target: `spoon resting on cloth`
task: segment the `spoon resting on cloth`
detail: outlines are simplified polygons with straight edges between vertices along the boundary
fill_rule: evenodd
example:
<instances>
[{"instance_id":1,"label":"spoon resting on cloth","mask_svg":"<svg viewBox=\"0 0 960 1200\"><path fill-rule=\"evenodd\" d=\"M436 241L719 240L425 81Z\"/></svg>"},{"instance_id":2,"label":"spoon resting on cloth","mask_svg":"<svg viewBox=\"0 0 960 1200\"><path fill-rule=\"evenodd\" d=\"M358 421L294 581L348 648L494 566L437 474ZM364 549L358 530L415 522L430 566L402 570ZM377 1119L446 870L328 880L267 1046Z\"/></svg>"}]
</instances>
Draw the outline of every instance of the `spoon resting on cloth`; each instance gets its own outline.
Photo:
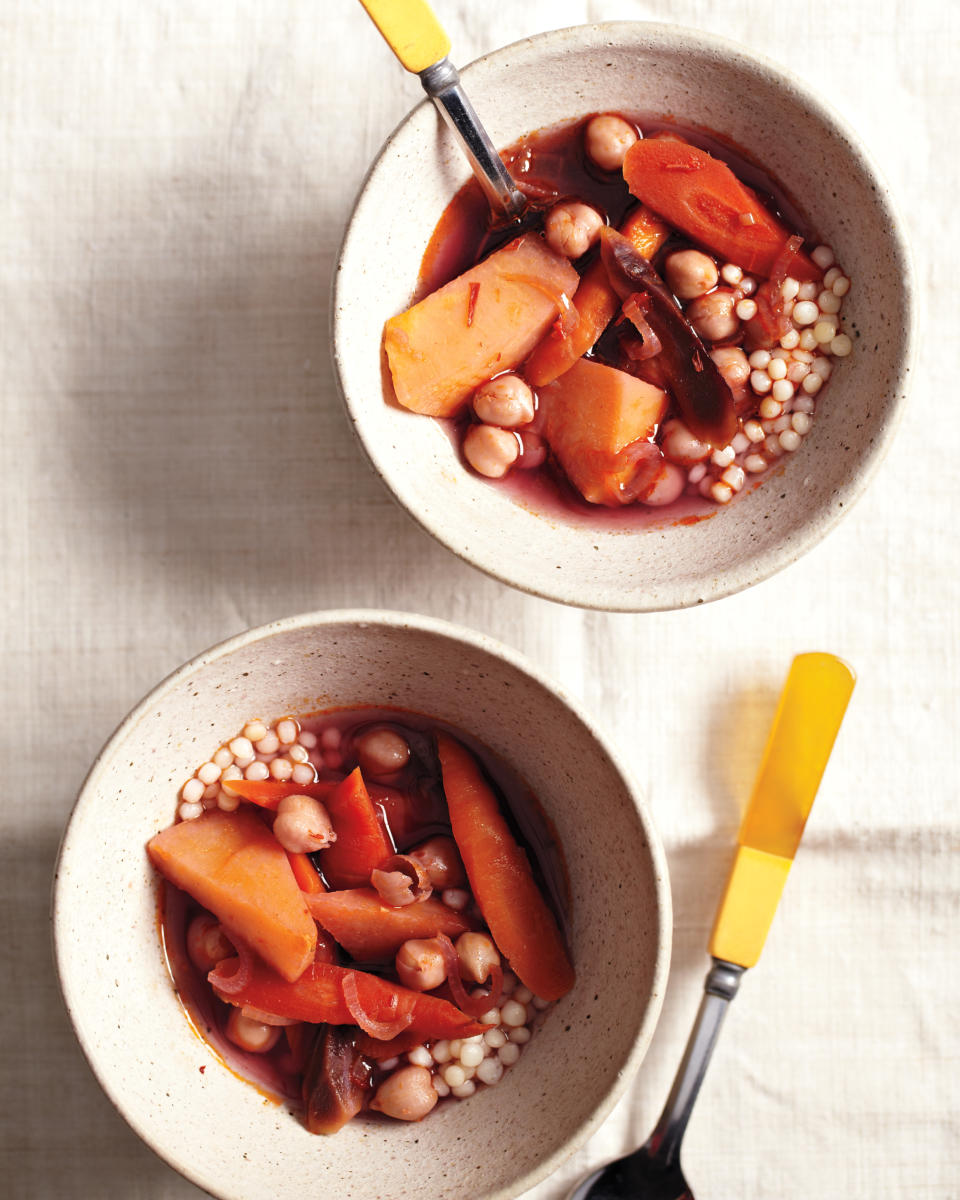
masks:
<instances>
[{"instance_id":1,"label":"spoon resting on cloth","mask_svg":"<svg viewBox=\"0 0 960 1200\"><path fill-rule=\"evenodd\" d=\"M527 203L500 158L461 85L458 71L447 57L452 44L425 0L361 0L363 6L404 68L418 76L427 94L435 103L459 142L492 208L511 219L519 217Z\"/></svg>"},{"instance_id":2,"label":"spoon resting on cloth","mask_svg":"<svg viewBox=\"0 0 960 1200\"><path fill-rule=\"evenodd\" d=\"M757 963L856 680L853 672L843 661L829 654L813 653L795 657L781 696L749 805L741 823L736 856L717 915L709 946L713 962L704 984L704 995L669 1097L654 1131L639 1150L592 1173L573 1190L568 1200L694 1200L680 1166L681 1142L729 1004L737 992L744 970Z\"/></svg>"}]
</instances>

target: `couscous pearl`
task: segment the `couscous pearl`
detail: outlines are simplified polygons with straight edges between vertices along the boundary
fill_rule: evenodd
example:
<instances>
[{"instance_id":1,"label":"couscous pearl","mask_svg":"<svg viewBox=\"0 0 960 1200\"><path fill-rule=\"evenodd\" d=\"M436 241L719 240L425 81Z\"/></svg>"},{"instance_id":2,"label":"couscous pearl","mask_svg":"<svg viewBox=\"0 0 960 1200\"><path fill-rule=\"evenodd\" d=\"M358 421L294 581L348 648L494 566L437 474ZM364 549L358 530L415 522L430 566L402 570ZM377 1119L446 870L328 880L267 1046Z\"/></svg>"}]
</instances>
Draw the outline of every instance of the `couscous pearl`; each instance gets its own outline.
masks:
<instances>
[{"instance_id":1,"label":"couscous pearl","mask_svg":"<svg viewBox=\"0 0 960 1200\"><path fill-rule=\"evenodd\" d=\"M227 747L222 747L212 756L212 761L222 770L232 765L234 760L232 754Z\"/></svg>"},{"instance_id":2,"label":"couscous pearl","mask_svg":"<svg viewBox=\"0 0 960 1200\"><path fill-rule=\"evenodd\" d=\"M423 1045L417 1045L410 1050L407 1054L408 1060L413 1064L418 1066L429 1067L433 1065L434 1058L430 1051Z\"/></svg>"},{"instance_id":3,"label":"couscous pearl","mask_svg":"<svg viewBox=\"0 0 960 1200\"><path fill-rule=\"evenodd\" d=\"M800 436L796 431L791 429L783 431L779 435L780 445L784 451L791 452L796 451L801 444L802 440Z\"/></svg>"},{"instance_id":4,"label":"couscous pearl","mask_svg":"<svg viewBox=\"0 0 960 1200\"><path fill-rule=\"evenodd\" d=\"M812 282L806 282L801 284L797 297L800 302L813 301L817 294L817 285Z\"/></svg>"},{"instance_id":5,"label":"couscous pearl","mask_svg":"<svg viewBox=\"0 0 960 1200\"><path fill-rule=\"evenodd\" d=\"M551 1002L535 995L532 1002L534 1007L537 1011L543 1011L550 1007Z\"/></svg>"},{"instance_id":6,"label":"couscous pearl","mask_svg":"<svg viewBox=\"0 0 960 1200\"><path fill-rule=\"evenodd\" d=\"M846 295L850 288L850 280L844 276L840 276L832 285L831 289L834 295L838 297L842 297Z\"/></svg>"},{"instance_id":7,"label":"couscous pearl","mask_svg":"<svg viewBox=\"0 0 960 1200\"><path fill-rule=\"evenodd\" d=\"M751 367L757 370L763 370L767 367L771 360L771 356L768 350L762 349L758 349L749 356L749 363Z\"/></svg>"},{"instance_id":8,"label":"couscous pearl","mask_svg":"<svg viewBox=\"0 0 960 1200\"><path fill-rule=\"evenodd\" d=\"M771 379L775 381L785 378L787 371L787 365L783 358L778 357L771 360L767 368L767 373Z\"/></svg>"},{"instance_id":9,"label":"couscous pearl","mask_svg":"<svg viewBox=\"0 0 960 1200\"><path fill-rule=\"evenodd\" d=\"M500 1027L485 1032L483 1038L486 1045L493 1049L498 1049L506 1044L507 1040L507 1036Z\"/></svg>"},{"instance_id":10,"label":"couscous pearl","mask_svg":"<svg viewBox=\"0 0 960 1200\"><path fill-rule=\"evenodd\" d=\"M477 1069L476 1078L481 1082L489 1086L494 1086L500 1081L503 1075L504 1067L497 1057L492 1057L485 1060Z\"/></svg>"},{"instance_id":11,"label":"couscous pearl","mask_svg":"<svg viewBox=\"0 0 960 1200\"><path fill-rule=\"evenodd\" d=\"M255 755L249 755L251 756L237 757L235 760L235 765L242 770L245 770L255 759Z\"/></svg>"},{"instance_id":12,"label":"couscous pearl","mask_svg":"<svg viewBox=\"0 0 960 1200\"><path fill-rule=\"evenodd\" d=\"M502 983L502 995L511 995L518 985L518 980L515 974L511 971L504 971Z\"/></svg>"},{"instance_id":13,"label":"couscous pearl","mask_svg":"<svg viewBox=\"0 0 960 1200\"><path fill-rule=\"evenodd\" d=\"M790 418L788 415L783 415L771 423L771 427L770 432L778 434L791 427Z\"/></svg>"},{"instance_id":14,"label":"couscous pearl","mask_svg":"<svg viewBox=\"0 0 960 1200\"><path fill-rule=\"evenodd\" d=\"M782 347L778 347L771 352L771 358L774 359L786 362L792 357L790 352Z\"/></svg>"},{"instance_id":15,"label":"couscous pearl","mask_svg":"<svg viewBox=\"0 0 960 1200\"><path fill-rule=\"evenodd\" d=\"M515 1064L519 1059L521 1052L519 1045L507 1042L498 1052L499 1061L505 1066L510 1066Z\"/></svg>"},{"instance_id":16,"label":"couscous pearl","mask_svg":"<svg viewBox=\"0 0 960 1200\"><path fill-rule=\"evenodd\" d=\"M260 741L268 733L268 727L260 720L248 722L243 728L243 736L253 743Z\"/></svg>"},{"instance_id":17,"label":"couscous pearl","mask_svg":"<svg viewBox=\"0 0 960 1200\"><path fill-rule=\"evenodd\" d=\"M501 1006L501 1021L504 1026L513 1027L517 1027L524 1024L526 1020L526 1007L515 1000L511 999Z\"/></svg>"},{"instance_id":18,"label":"couscous pearl","mask_svg":"<svg viewBox=\"0 0 960 1200\"><path fill-rule=\"evenodd\" d=\"M828 358L821 356L814 361L812 368L813 372L820 376L825 382L830 377L833 368L831 363Z\"/></svg>"},{"instance_id":19,"label":"couscous pearl","mask_svg":"<svg viewBox=\"0 0 960 1200\"><path fill-rule=\"evenodd\" d=\"M734 464L727 468L723 473L721 477L721 481L726 484L735 492L739 491L743 486L745 479L744 471L738 466Z\"/></svg>"},{"instance_id":20,"label":"couscous pearl","mask_svg":"<svg viewBox=\"0 0 960 1200\"><path fill-rule=\"evenodd\" d=\"M795 361L810 364L814 361L815 356L814 354L802 349L793 349L792 356Z\"/></svg>"},{"instance_id":21,"label":"couscous pearl","mask_svg":"<svg viewBox=\"0 0 960 1200\"><path fill-rule=\"evenodd\" d=\"M477 1067L484 1060L484 1051L482 1047L477 1045L465 1045L461 1051L460 1058L461 1064L465 1067Z\"/></svg>"},{"instance_id":22,"label":"couscous pearl","mask_svg":"<svg viewBox=\"0 0 960 1200\"><path fill-rule=\"evenodd\" d=\"M398 1057L392 1057L392 1058L381 1060L379 1064L381 1070L387 1072L394 1070L398 1066L400 1061ZM432 1065L432 1059L430 1061L427 1065Z\"/></svg>"},{"instance_id":23,"label":"couscous pearl","mask_svg":"<svg viewBox=\"0 0 960 1200\"><path fill-rule=\"evenodd\" d=\"M215 799L219 792L220 788L218 783L211 783L204 788L203 797L204 800L210 800Z\"/></svg>"},{"instance_id":24,"label":"couscous pearl","mask_svg":"<svg viewBox=\"0 0 960 1200\"><path fill-rule=\"evenodd\" d=\"M292 763L307 763L309 760L309 752L301 745L297 744L293 744L286 750L286 755Z\"/></svg>"},{"instance_id":25,"label":"couscous pearl","mask_svg":"<svg viewBox=\"0 0 960 1200\"><path fill-rule=\"evenodd\" d=\"M764 448L768 456L773 457L778 457L784 452L779 441L779 435L772 434L765 439Z\"/></svg>"},{"instance_id":26,"label":"couscous pearl","mask_svg":"<svg viewBox=\"0 0 960 1200\"><path fill-rule=\"evenodd\" d=\"M818 306L823 314L838 314L842 306L841 298L834 295L832 291L824 290L819 295L817 299Z\"/></svg>"},{"instance_id":27,"label":"couscous pearl","mask_svg":"<svg viewBox=\"0 0 960 1200\"><path fill-rule=\"evenodd\" d=\"M830 343L837 335L837 326L835 321L829 320L822 320L817 322L813 329L814 336L819 345Z\"/></svg>"},{"instance_id":28,"label":"couscous pearl","mask_svg":"<svg viewBox=\"0 0 960 1200\"><path fill-rule=\"evenodd\" d=\"M492 1008L477 1018L480 1023L490 1025L496 1026L500 1024L500 1012L499 1008ZM479 1035L484 1038L487 1035Z\"/></svg>"},{"instance_id":29,"label":"couscous pearl","mask_svg":"<svg viewBox=\"0 0 960 1200\"><path fill-rule=\"evenodd\" d=\"M308 750L315 748L318 741L316 734L310 731L301 731L298 738L299 744Z\"/></svg>"},{"instance_id":30,"label":"couscous pearl","mask_svg":"<svg viewBox=\"0 0 960 1200\"><path fill-rule=\"evenodd\" d=\"M525 1026L520 1026L510 1031L509 1038L509 1042L520 1045L527 1043L531 1039L532 1035L530 1029Z\"/></svg>"},{"instance_id":31,"label":"couscous pearl","mask_svg":"<svg viewBox=\"0 0 960 1200\"><path fill-rule=\"evenodd\" d=\"M463 1043L461 1039L454 1039L450 1041L450 1046L451 1056L455 1059L459 1058Z\"/></svg>"},{"instance_id":32,"label":"couscous pearl","mask_svg":"<svg viewBox=\"0 0 960 1200\"><path fill-rule=\"evenodd\" d=\"M714 482L711 476L706 476L700 483L698 489L700 494L705 498L709 498L711 494L711 490L713 486Z\"/></svg>"},{"instance_id":33,"label":"couscous pearl","mask_svg":"<svg viewBox=\"0 0 960 1200\"><path fill-rule=\"evenodd\" d=\"M299 763L293 767L292 776L292 781L298 784L306 784L315 782L316 778L316 772L312 764L307 763L303 764Z\"/></svg>"},{"instance_id":34,"label":"couscous pearl","mask_svg":"<svg viewBox=\"0 0 960 1200\"><path fill-rule=\"evenodd\" d=\"M765 435L758 421L750 420L744 424L743 432L751 443L756 443L762 441Z\"/></svg>"},{"instance_id":35,"label":"couscous pearl","mask_svg":"<svg viewBox=\"0 0 960 1200\"><path fill-rule=\"evenodd\" d=\"M839 334L831 340L829 348L830 353L837 357L845 357L851 353L852 347L852 341L846 334Z\"/></svg>"},{"instance_id":36,"label":"couscous pearl","mask_svg":"<svg viewBox=\"0 0 960 1200\"><path fill-rule=\"evenodd\" d=\"M766 371L754 370L751 374L750 378L751 388L758 394L763 395L770 391L772 384L772 380Z\"/></svg>"},{"instance_id":37,"label":"couscous pearl","mask_svg":"<svg viewBox=\"0 0 960 1200\"><path fill-rule=\"evenodd\" d=\"M801 395L796 398L794 402L794 408L795 412L803 414L812 414L815 410L815 402L810 395Z\"/></svg>"},{"instance_id":38,"label":"couscous pearl","mask_svg":"<svg viewBox=\"0 0 960 1200\"><path fill-rule=\"evenodd\" d=\"M706 475L707 471L707 467L705 463L699 463L690 469L688 476L688 481L692 484L698 484Z\"/></svg>"},{"instance_id":39,"label":"couscous pearl","mask_svg":"<svg viewBox=\"0 0 960 1200\"><path fill-rule=\"evenodd\" d=\"M738 266L731 263L725 263L720 270L720 274L723 280L727 283L734 286L740 283L743 278L743 270Z\"/></svg>"},{"instance_id":40,"label":"couscous pearl","mask_svg":"<svg viewBox=\"0 0 960 1200\"><path fill-rule=\"evenodd\" d=\"M457 1064L452 1063L445 1066L441 1073L443 1079L452 1089L464 1084L466 1080L466 1075L462 1067Z\"/></svg>"},{"instance_id":41,"label":"couscous pearl","mask_svg":"<svg viewBox=\"0 0 960 1200\"><path fill-rule=\"evenodd\" d=\"M733 492L729 485L722 482L716 482L711 485L710 491L710 495L716 503L721 504L729 503L733 496Z\"/></svg>"},{"instance_id":42,"label":"couscous pearl","mask_svg":"<svg viewBox=\"0 0 960 1200\"><path fill-rule=\"evenodd\" d=\"M744 464L747 471L751 473L759 473L765 470L767 465L766 460L760 455L756 454L752 454L746 457Z\"/></svg>"},{"instance_id":43,"label":"couscous pearl","mask_svg":"<svg viewBox=\"0 0 960 1200\"><path fill-rule=\"evenodd\" d=\"M773 419L779 416L782 410L781 404L770 396L762 401L759 407L759 414L762 419L767 420Z\"/></svg>"},{"instance_id":44,"label":"couscous pearl","mask_svg":"<svg viewBox=\"0 0 960 1200\"><path fill-rule=\"evenodd\" d=\"M795 329L791 329L780 338L780 347L787 349L793 349L798 346L800 338L799 332Z\"/></svg>"},{"instance_id":45,"label":"couscous pearl","mask_svg":"<svg viewBox=\"0 0 960 1200\"><path fill-rule=\"evenodd\" d=\"M755 301L751 299L743 299L737 303L735 310L738 317L742 320L749 320L756 316L757 310L757 305Z\"/></svg>"},{"instance_id":46,"label":"couscous pearl","mask_svg":"<svg viewBox=\"0 0 960 1200\"><path fill-rule=\"evenodd\" d=\"M248 765L244 772L245 779L252 781L262 781L269 778L270 772L269 768L266 763L255 761Z\"/></svg>"},{"instance_id":47,"label":"couscous pearl","mask_svg":"<svg viewBox=\"0 0 960 1200\"><path fill-rule=\"evenodd\" d=\"M790 300L795 298L798 294L800 289L800 285L799 281L791 277L786 277L781 285L781 297L785 300Z\"/></svg>"},{"instance_id":48,"label":"couscous pearl","mask_svg":"<svg viewBox=\"0 0 960 1200\"><path fill-rule=\"evenodd\" d=\"M252 760L254 755L254 750L253 743L247 738L242 736L232 740L229 744L229 749L236 759L247 759Z\"/></svg>"},{"instance_id":49,"label":"couscous pearl","mask_svg":"<svg viewBox=\"0 0 960 1200\"><path fill-rule=\"evenodd\" d=\"M807 434L812 426L812 422L810 416L803 412L796 412L791 417L791 426L799 435L803 436Z\"/></svg>"},{"instance_id":50,"label":"couscous pearl","mask_svg":"<svg viewBox=\"0 0 960 1200\"><path fill-rule=\"evenodd\" d=\"M444 1098L451 1094L451 1089L440 1076L433 1076L433 1087L439 1097Z\"/></svg>"},{"instance_id":51,"label":"couscous pearl","mask_svg":"<svg viewBox=\"0 0 960 1200\"><path fill-rule=\"evenodd\" d=\"M739 285L739 290L742 296L747 297L751 296L756 290L757 285L756 280L746 276Z\"/></svg>"},{"instance_id":52,"label":"couscous pearl","mask_svg":"<svg viewBox=\"0 0 960 1200\"><path fill-rule=\"evenodd\" d=\"M271 777L276 780L282 782L288 781L292 777L293 771L293 766L287 758L283 757L277 757L270 765L269 772Z\"/></svg>"},{"instance_id":53,"label":"couscous pearl","mask_svg":"<svg viewBox=\"0 0 960 1200\"><path fill-rule=\"evenodd\" d=\"M811 300L803 300L795 305L792 315L793 319L798 325L805 326L812 325L817 319L819 315L819 310L816 304Z\"/></svg>"},{"instance_id":54,"label":"couscous pearl","mask_svg":"<svg viewBox=\"0 0 960 1200\"><path fill-rule=\"evenodd\" d=\"M255 749L257 753L267 755L275 754L279 749L280 742L275 732L269 730L260 740L255 743Z\"/></svg>"},{"instance_id":55,"label":"couscous pearl","mask_svg":"<svg viewBox=\"0 0 960 1200\"><path fill-rule=\"evenodd\" d=\"M804 380L801 386L803 391L808 395L814 395L820 390L823 385L823 380L819 373L811 372Z\"/></svg>"},{"instance_id":56,"label":"couscous pearl","mask_svg":"<svg viewBox=\"0 0 960 1200\"><path fill-rule=\"evenodd\" d=\"M711 456L711 460L714 465L722 468L732 463L735 457L735 452L732 446L728 445L720 449L714 450Z\"/></svg>"},{"instance_id":57,"label":"couscous pearl","mask_svg":"<svg viewBox=\"0 0 960 1200\"><path fill-rule=\"evenodd\" d=\"M800 333L799 344L800 348L806 351L810 351L816 349L817 343L811 329L805 329Z\"/></svg>"},{"instance_id":58,"label":"couscous pearl","mask_svg":"<svg viewBox=\"0 0 960 1200\"><path fill-rule=\"evenodd\" d=\"M241 779L243 775L242 769L236 763L232 763L223 770L221 777L221 784L233 779Z\"/></svg>"},{"instance_id":59,"label":"couscous pearl","mask_svg":"<svg viewBox=\"0 0 960 1200\"><path fill-rule=\"evenodd\" d=\"M182 802L178 808L178 814L181 820L185 821L194 819L200 816L204 810L202 803L196 802Z\"/></svg>"},{"instance_id":60,"label":"couscous pearl","mask_svg":"<svg viewBox=\"0 0 960 1200\"><path fill-rule=\"evenodd\" d=\"M824 245L819 245L812 251L811 256L815 264L823 270L825 270L833 264L835 256L831 247Z\"/></svg>"},{"instance_id":61,"label":"couscous pearl","mask_svg":"<svg viewBox=\"0 0 960 1200\"><path fill-rule=\"evenodd\" d=\"M342 739L341 731L335 727L328 727L321 732L320 739L320 744L324 750L335 750L339 749Z\"/></svg>"},{"instance_id":62,"label":"couscous pearl","mask_svg":"<svg viewBox=\"0 0 960 1200\"><path fill-rule=\"evenodd\" d=\"M748 447L751 442L743 431L737 433L730 444L737 455L742 454Z\"/></svg>"},{"instance_id":63,"label":"couscous pearl","mask_svg":"<svg viewBox=\"0 0 960 1200\"><path fill-rule=\"evenodd\" d=\"M234 812L239 806L240 800L238 796L221 788L218 794L217 801L217 805L223 812Z\"/></svg>"},{"instance_id":64,"label":"couscous pearl","mask_svg":"<svg viewBox=\"0 0 960 1200\"><path fill-rule=\"evenodd\" d=\"M802 381L810 371L810 365L804 362L792 362L788 368L786 377L791 383L796 385L802 382Z\"/></svg>"},{"instance_id":65,"label":"couscous pearl","mask_svg":"<svg viewBox=\"0 0 960 1200\"><path fill-rule=\"evenodd\" d=\"M526 1004L530 1003L533 997L532 991L524 985L520 985L515 991L513 999L522 1004Z\"/></svg>"},{"instance_id":66,"label":"couscous pearl","mask_svg":"<svg viewBox=\"0 0 960 1200\"><path fill-rule=\"evenodd\" d=\"M842 272L840 268L836 266L831 266L824 276L824 286L827 288L831 288L834 282L842 276Z\"/></svg>"},{"instance_id":67,"label":"couscous pearl","mask_svg":"<svg viewBox=\"0 0 960 1200\"><path fill-rule=\"evenodd\" d=\"M215 783L220 779L221 773L221 768L211 761L203 764L197 771L197 777L206 785L210 785Z\"/></svg>"},{"instance_id":68,"label":"couscous pearl","mask_svg":"<svg viewBox=\"0 0 960 1200\"><path fill-rule=\"evenodd\" d=\"M774 383L771 394L772 398L782 405L792 399L794 392L794 384L785 378Z\"/></svg>"},{"instance_id":69,"label":"couscous pearl","mask_svg":"<svg viewBox=\"0 0 960 1200\"><path fill-rule=\"evenodd\" d=\"M296 742L299 731L297 723L291 719L287 718L279 722L275 728L275 732L281 744L286 745L292 744Z\"/></svg>"},{"instance_id":70,"label":"couscous pearl","mask_svg":"<svg viewBox=\"0 0 960 1200\"><path fill-rule=\"evenodd\" d=\"M470 1097L476 1093L476 1084L471 1080L465 1080L465 1082L457 1086L451 1088L452 1095L459 1099L465 1099Z\"/></svg>"},{"instance_id":71,"label":"couscous pearl","mask_svg":"<svg viewBox=\"0 0 960 1200\"><path fill-rule=\"evenodd\" d=\"M433 1058L436 1063L441 1064L449 1062L453 1055L450 1048L450 1044L449 1040L443 1039L436 1042L433 1046L431 1051Z\"/></svg>"},{"instance_id":72,"label":"couscous pearl","mask_svg":"<svg viewBox=\"0 0 960 1200\"><path fill-rule=\"evenodd\" d=\"M187 781L183 786L181 790L181 798L185 803L190 804L198 803L202 798L204 791L204 783L199 779L194 777Z\"/></svg>"}]
</instances>

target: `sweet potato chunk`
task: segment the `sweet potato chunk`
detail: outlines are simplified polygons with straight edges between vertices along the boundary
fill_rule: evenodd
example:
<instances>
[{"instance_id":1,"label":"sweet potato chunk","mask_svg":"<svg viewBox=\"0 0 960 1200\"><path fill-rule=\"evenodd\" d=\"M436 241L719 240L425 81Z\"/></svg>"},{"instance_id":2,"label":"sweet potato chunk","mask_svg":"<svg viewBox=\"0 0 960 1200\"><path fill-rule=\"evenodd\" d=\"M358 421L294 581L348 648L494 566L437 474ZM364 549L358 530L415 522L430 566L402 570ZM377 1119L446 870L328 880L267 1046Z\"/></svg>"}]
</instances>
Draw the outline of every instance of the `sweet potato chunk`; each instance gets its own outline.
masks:
<instances>
[{"instance_id":1,"label":"sweet potato chunk","mask_svg":"<svg viewBox=\"0 0 960 1200\"><path fill-rule=\"evenodd\" d=\"M295 981L313 960L318 934L285 852L256 813L241 809L231 814L213 808L194 820L182 821L164 830L147 843L148 855L161 874L217 916L229 933L234 931L286 980Z\"/></svg>"},{"instance_id":2,"label":"sweet potato chunk","mask_svg":"<svg viewBox=\"0 0 960 1200\"><path fill-rule=\"evenodd\" d=\"M545 435L553 453L572 482L590 503L615 505L633 497L626 492L636 473L639 461L633 446L654 433L666 410L667 398L663 391L629 374L594 361L582 360L538 393L545 419Z\"/></svg>"},{"instance_id":3,"label":"sweet potato chunk","mask_svg":"<svg viewBox=\"0 0 960 1200\"><path fill-rule=\"evenodd\" d=\"M455 415L480 383L523 362L546 332L566 299L572 298L580 280L570 262L552 252L538 236L527 233L385 324L384 344L397 398L401 405L416 412L441 418Z\"/></svg>"}]
</instances>

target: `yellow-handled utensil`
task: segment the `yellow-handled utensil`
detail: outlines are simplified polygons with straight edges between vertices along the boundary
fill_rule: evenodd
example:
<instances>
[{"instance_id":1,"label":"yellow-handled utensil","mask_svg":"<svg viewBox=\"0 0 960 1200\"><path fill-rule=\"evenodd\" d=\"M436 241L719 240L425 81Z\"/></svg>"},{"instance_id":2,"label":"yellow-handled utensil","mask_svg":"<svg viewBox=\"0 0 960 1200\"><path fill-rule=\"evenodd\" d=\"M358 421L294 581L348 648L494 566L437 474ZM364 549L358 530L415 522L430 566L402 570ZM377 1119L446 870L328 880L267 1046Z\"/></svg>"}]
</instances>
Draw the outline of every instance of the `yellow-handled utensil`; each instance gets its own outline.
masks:
<instances>
[{"instance_id":1,"label":"yellow-handled utensil","mask_svg":"<svg viewBox=\"0 0 960 1200\"><path fill-rule=\"evenodd\" d=\"M571 1193L570 1200L694 1200L680 1167L681 1142L729 1003L737 992L744 970L758 961L854 686L855 674L842 660L824 652L796 656L782 692L753 791L741 824L736 856L718 912L708 949L714 960L704 985L704 995L674 1083L656 1128L641 1149L594 1172Z\"/></svg>"},{"instance_id":2,"label":"yellow-handled utensil","mask_svg":"<svg viewBox=\"0 0 960 1200\"><path fill-rule=\"evenodd\" d=\"M418 76L425 90L434 102L461 145L492 207L510 218L518 217L525 207L525 199L515 185L461 86L459 73L447 57L452 44L425 0L361 0L363 6L404 68Z\"/></svg>"}]
</instances>

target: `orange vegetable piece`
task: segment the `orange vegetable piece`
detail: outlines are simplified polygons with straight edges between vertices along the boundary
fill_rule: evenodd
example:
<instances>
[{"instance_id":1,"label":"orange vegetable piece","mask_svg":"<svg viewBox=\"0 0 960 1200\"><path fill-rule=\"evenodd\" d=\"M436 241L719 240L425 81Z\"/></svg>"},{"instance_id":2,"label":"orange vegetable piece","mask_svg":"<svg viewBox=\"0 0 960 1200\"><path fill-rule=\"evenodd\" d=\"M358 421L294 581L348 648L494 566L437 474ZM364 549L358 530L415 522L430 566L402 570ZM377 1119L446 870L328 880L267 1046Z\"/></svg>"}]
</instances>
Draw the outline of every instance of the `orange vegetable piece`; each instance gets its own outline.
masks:
<instances>
[{"instance_id":1,"label":"orange vegetable piece","mask_svg":"<svg viewBox=\"0 0 960 1200\"><path fill-rule=\"evenodd\" d=\"M564 304L577 290L580 277L568 261L550 250L539 236L530 233L513 241L403 313L386 321L383 341L398 403L415 412L438 417L453 416L463 407L479 384L522 363L541 339Z\"/></svg>"},{"instance_id":2,"label":"orange vegetable piece","mask_svg":"<svg viewBox=\"0 0 960 1200\"><path fill-rule=\"evenodd\" d=\"M292 795L308 795L325 803L331 793L337 785L331 782L318 782L302 784L272 780L255 780L228 780L229 789L242 799L274 812L283 798Z\"/></svg>"},{"instance_id":3,"label":"orange vegetable piece","mask_svg":"<svg viewBox=\"0 0 960 1200\"><path fill-rule=\"evenodd\" d=\"M629 449L633 443L651 436L667 410L667 395L651 384L617 369L591 360L582 359L539 393L539 401L544 417L544 432L551 449L571 481L590 503L616 505L623 502L622 491L631 483L637 468L637 461Z\"/></svg>"},{"instance_id":4,"label":"orange vegetable piece","mask_svg":"<svg viewBox=\"0 0 960 1200\"><path fill-rule=\"evenodd\" d=\"M623 176L632 194L669 223L712 252L754 274L767 277L792 234L736 176L728 166L704 151L685 142L662 139L644 139L634 144L625 155ZM821 272L807 255L798 250L789 267L789 275L801 281L820 280Z\"/></svg>"},{"instance_id":5,"label":"orange vegetable piece","mask_svg":"<svg viewBox=\"0 0 960 1200\"><path fill-rule=\"evenodd\" d=\"M428 938L443 934L454 937L474 927L474 923L433 897L399 908L391 908L382 904L378 893L371 887L312 894L307 902L310 912L319 924L357 961L372 962L392 958L404 941L414 938Z\"/></svg>"},{"instance_id":6,"label":"orange vegetable piece","mask_svg":"<svg viewBox=\"0 0 960 1200\"><path fill-rule=\"evenodd\" d=\"M522 982L544 1000L554 1001L570 990L576 979L558 926L533 877L527 857L511 833L494 794L469 751L450 736L440 733L436 738L453 833L463 859L473 892L496 944Z\"/></svg>"},{"instance_id":7,"label":"orange vegetable piece","mask_svg":"<svg viewBox=\"0 0 960 1200\"><path fill-rule=\"evenodd\" d=\"M555 325L536 348L524 366L523 373L528 382L536 389L545 386L563 374L594 345L620 308L620 300L609 282L603 263L598 256L585 271L573 301L579 320L567 335ZM624 221L620 230L647 259L653 256L669 235L669 227L642 205L637 205Z\"/></svg>"},{"instance_id":8,"label":"orange vegetable piece","mask_svg":"<svg viewBox=\"0 0 960 1200\"><path fill-rule=\"evenodd\" d=\"M297 884L301 891L308 894L318 894L326 891L322 879L307 854L287 851L287 857Z\"/></svg>"},{"instance_id":9,"label":"orange vegetable piece","mask_svg":"<svg viewBox=\"0 0 960 1200\"><path fill-rule=\"evenodd\" d=\"M395 853L395 848L367 791L360 770L356 768L323 799L338 839L330 846L318 852L321 869L333 889L347 889L369 885L371 872L387 857Z\"/></svg>"},{"instance_id":10,"label":"orange vegetable piece","mask_svg":"<svg viewBox=\"0 0 960 1200\"><path fill-rule=\"evenodd\" d=\"M227 931L242 938L286 980L296 980L314 958L318 934L284 851L256 813L240 809L231 814L213 808L196 819L177 823L162 831L148 843L147 850L154 865L163 876L217 916Z\"/></svg>"}]
</instances>

